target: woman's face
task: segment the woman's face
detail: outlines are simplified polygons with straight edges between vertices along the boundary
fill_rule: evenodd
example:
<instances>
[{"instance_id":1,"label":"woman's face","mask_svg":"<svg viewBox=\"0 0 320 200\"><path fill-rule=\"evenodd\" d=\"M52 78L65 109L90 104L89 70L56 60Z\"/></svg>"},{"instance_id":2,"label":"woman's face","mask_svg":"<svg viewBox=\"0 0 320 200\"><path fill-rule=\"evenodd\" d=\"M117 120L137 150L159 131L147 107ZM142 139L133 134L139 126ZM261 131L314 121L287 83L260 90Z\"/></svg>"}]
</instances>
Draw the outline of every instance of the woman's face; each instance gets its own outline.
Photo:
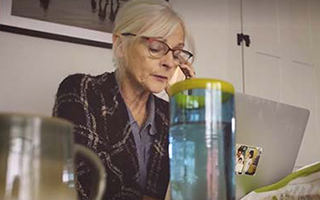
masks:
<instances>
[{"instance_id":1,"label":"woman's face","mask_svg":"<svg viewBox=\"0 0 320 200\"><path fill-rule=\"evenodd\" d=\"M126 66L124 66L125 70L127 76L135 87L142 88L147 91L154 93L160 92L166 88L176 69L177 69L177 65L174 61L172 51L170 51L162 57L157 59L150 56L148 44L145 38L140 38L138 42L131 48L128 53L129 55L127 59ZM183 29L180 24L169 36L160 40L164 41L171 49L182 49L184 46L184 34Z\"/></svg>"}]
</instances>

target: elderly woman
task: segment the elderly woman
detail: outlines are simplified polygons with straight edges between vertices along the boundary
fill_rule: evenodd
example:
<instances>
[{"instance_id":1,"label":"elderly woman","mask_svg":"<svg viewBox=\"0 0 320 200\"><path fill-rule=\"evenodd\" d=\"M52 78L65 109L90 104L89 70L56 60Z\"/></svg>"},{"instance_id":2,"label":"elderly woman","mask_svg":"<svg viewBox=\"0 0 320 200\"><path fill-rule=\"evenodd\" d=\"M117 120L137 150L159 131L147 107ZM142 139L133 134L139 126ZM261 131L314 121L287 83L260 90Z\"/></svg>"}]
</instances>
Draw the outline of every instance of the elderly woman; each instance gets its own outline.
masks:
<instances>
[{"instance_id":1,"label":"elderly woman","mask_svg":"<svg viewBox=\"0 0 320 200\"><path fill-rule=\"evenodd\" d=\"M165 0L131 0L120 9L116 18L113 34L113 58L116 68L115 72L94 76L79 74L69 76L60 84L57 94L53 115L73 121L75 128L75 141L88 147L97 153L104 165L107 175L107 187L103 200L110 200L165 199L169 178L168 136L169 116L168 103L152 94L159 93L168 87L173 75L181 69L189 77L194 77L194 71L190 63L193 55L184 49L185 45L186 31L185 24ZM88 199L95 189L91 187L94 182L92 166L80 157L77 162L78 184L78 192L82 200Z\"/></svg>"}]
</instances>

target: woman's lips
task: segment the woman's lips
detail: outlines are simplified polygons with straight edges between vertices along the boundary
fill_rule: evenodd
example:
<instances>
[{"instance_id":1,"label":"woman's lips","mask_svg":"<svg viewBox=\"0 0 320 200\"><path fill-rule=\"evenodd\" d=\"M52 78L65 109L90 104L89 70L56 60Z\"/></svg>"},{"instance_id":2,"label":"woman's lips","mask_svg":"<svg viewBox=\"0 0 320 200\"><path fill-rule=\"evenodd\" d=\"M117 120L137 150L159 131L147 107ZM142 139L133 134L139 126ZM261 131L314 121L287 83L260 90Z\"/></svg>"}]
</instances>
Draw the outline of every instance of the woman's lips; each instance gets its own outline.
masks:
<instances>
[{"instance_id":1,"label":"woman's lips","mask_svg":"<svg viewBox=\"0 0 320 200\"><path fill-rule=\"evenodd\" d=\"M166 81L168 78L165 76L157 75L153 75L157 80L162 81Z\"/></svg>"}]
</instances>

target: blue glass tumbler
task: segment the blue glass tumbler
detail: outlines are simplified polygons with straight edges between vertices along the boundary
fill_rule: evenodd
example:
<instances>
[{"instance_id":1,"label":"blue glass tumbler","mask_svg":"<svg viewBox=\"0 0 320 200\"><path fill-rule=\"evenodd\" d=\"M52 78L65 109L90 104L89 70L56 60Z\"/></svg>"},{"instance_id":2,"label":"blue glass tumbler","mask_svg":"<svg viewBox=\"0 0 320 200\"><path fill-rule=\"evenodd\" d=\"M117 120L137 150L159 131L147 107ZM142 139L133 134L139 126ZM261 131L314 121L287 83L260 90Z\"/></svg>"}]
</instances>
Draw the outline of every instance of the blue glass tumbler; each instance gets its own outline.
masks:
<instances>
[{"instance_id":1,"label":"blue glass tumbler","mask_svg":"<svg viewBox=\"0 0 320 200\"><path fill-rule=\"evenodd\" d=\"M170 102L170 127L169 146L170 168L171 196L171 200L235 200L235 174L234 169L235 163L235 125L234 102L234 89L231 84L220 80L195 78L186 80L175 84L169 88Z\"/></svg>"}]
</instances>

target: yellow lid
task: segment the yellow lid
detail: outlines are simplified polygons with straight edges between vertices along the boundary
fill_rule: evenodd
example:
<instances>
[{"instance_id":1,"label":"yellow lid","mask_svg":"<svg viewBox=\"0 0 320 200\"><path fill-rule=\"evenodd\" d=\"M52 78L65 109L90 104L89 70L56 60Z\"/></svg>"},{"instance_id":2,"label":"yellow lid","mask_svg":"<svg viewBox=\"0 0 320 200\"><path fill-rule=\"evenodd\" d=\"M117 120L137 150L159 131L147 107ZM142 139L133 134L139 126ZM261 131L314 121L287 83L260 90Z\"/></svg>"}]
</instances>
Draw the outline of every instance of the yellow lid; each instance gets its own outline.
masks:
<instances>
[{"instance_id":1,"label":"yellow lid","mask_svg":"<svg viewBox=\"0 0 320 200\"><path fill-rule=\"evenodd\" d=\"M172 96L177 93L185 90L194 89L198 89L196 88L203 89L215 89L220 90L223 92L234 94L234 89L233 85L227 82L221 80L215 79L195 78L191 78L193 79L189 79L182 81L178 82L171 86L168 91L169 95Z\"/></svg>"}]
</instances>

